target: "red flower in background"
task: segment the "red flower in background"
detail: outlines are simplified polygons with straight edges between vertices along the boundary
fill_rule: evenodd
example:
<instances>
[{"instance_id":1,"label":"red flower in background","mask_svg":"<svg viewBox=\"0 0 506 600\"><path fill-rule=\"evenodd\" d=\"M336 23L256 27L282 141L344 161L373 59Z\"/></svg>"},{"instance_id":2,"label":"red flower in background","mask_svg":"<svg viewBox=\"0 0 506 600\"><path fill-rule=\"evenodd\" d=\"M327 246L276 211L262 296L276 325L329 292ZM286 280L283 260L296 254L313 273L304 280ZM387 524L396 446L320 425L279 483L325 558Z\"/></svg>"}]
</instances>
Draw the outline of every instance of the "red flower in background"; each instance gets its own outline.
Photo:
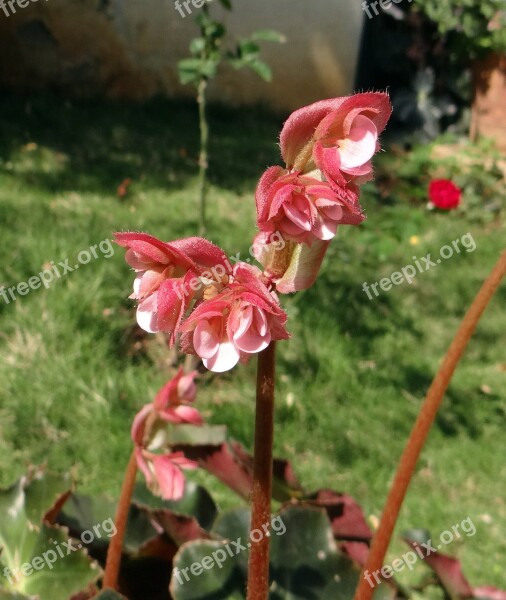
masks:
<instances>
[{"instance_id":1,"label":"red flower in background","mask_svg":"<svg viewBox=\"0 0 506 600\"><path fill-rule=\"evenodd\" d=\"M462 192L452 181L444 179L432 180L429 186L429 193L430 201L438 208L445 210L450 210L458 207L461 201Z\"/></svg>"}]
</instances>

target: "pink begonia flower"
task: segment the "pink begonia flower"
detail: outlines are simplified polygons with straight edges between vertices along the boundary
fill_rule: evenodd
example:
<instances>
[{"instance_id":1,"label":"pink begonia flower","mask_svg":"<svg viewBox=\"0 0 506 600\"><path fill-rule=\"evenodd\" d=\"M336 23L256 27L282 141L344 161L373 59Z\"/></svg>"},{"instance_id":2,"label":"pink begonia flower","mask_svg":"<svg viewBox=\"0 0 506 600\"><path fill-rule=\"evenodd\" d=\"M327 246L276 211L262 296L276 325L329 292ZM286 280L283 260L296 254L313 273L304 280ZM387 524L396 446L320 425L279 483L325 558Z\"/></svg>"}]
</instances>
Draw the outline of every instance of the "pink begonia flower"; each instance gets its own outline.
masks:
<instances>
[{"instance_id":1,"label":"pink begonia flower","mask_svg":"<svg viewBox=\"0 0 506 600\"><path fill-rule=\"evenodd\" d=\"M388 93L372 92L322 101L295 111L286 122L281 133L281 148L283 157L289 169L297 168L309 172L315 169L321 170L327 181L334 187L338 188L351 182L359 185L371 179L373 172L371 159L380 148L378 139L385 127L392 111Z\"/></svg>"},{"instance_id":2,"label":"pink begonia flower","mask_svg":"<svg viewBox=\"0 0 506 600\"><path fill-rule=\"evenodd\" d=\"M340 188L339 192L327 183L311 177L302 175L297 172L289 172L279 167L271 167L265 172L258 185L256 194L257 222L260 231L264 233L273 233L277 231L286 239L311 245L316 240L331 240L335 236L338 224L360 224L364 219L358 201L358 188L352 185Z\"/></svg>"},{"instance_id":3,"label":"pink begonia flower","mask_svg":"<svg viewBox=\"0 0 506 600\"><path fill-rule=\"evenodd\" d=\"M187 405L195 400L196 388L194 381L197 371L184 375L181 367L178 372L157 394L153 402L145 405L138 413L134 419L131 431L131 436L135 446L135 453L138 467L144 475L148 486L155 493L166 499L178 500L182 497L184 490L184 476L181 469L194 469L198 466L196 462L186 458L182 452L166 452L164 436L159 435L164 423L202 425L204 421L198 410ZM156 453L157 449L163 453Z\"/></svg>"},{"instance_id":4,"label":"pink begonia flower","mask_svg":"<svg viewBox=\"0 0 506 600\"><path fill-rule=\"evenodd\" d=\"M182 318L197 293L191 285L199 276L213 277L211 270L220 267L222 274L230 272L231 268L225 253L219 248L205 239L194 237L165 243L146 233L116 233L115 241L127 250L125 257L127 262L136 272L133 294L129 297L138 301L137 314L137 321L140 327L148 332L165 331L170 332L170 344L173 346Z\"/></svg>"},{"instance_id":5,"label":"pink begonia flower","mask_svg":"<svg viewBox=\"0 0 506 600\"><path fill-rule=\"evenodd\" d=\"M285 327L287 318L286 314L281 308L277 299L262 281L262 272L257 268L244 263L239 263L235 266L229 282L223 291L198 305L182 326L183 336L182 341L183 351L194 353L201 357L206 368L215 372L224 372L234 367L241 359L265 349L271 341L288 339L289 335Z\"/></svg>"},{"instance_id":6,"label":"pink begonia flower","mask_svg":"<svg viewBox=\"0 0 506 600\"><path fill-rule=\"evenodd\" d=\"M330 241L335 235L339 224L359 224L364 218L358 202L360 185L373 177L371 157L380 149L378 139L391 115L391 106L387 93L366 93L318 102L294 112L286 122L281 133L281 150L287 169L269 168L260 181L257 191L257 223L260 231L254 240L255 256L264 267L267 279L279 293L290 293L310 288L316 279ZM279 231L289 242L280 250L270 242L274 230Z\"/></svg>"},{"instance_id":7,"label":"pink begonia flower","mask_svg":"<svg viewBox=\"0 0 506 600\"><path fill-rule=\"evenodd\" d=\"M136 453L137 463L146 480L147 485L156 495L160 495L165 500L180 500L184 494L185 479L182 470L187 470L199 468L196 462L186 458L182 452L178 452L161 455L154 454L140 448L136 448Z\"/></svg>"}]
</instances>

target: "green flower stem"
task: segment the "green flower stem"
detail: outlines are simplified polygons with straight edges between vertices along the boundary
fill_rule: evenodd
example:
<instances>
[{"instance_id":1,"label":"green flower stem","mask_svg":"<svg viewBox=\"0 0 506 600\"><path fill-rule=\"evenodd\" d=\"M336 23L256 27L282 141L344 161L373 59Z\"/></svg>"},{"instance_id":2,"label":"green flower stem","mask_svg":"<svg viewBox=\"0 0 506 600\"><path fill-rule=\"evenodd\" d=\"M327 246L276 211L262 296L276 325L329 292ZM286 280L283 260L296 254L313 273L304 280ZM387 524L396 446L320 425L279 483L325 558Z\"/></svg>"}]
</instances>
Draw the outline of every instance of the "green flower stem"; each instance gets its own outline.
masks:
<instances>
[{"instance_id":1,"label":"green flower stem","mask_svg":"<svg viewBox=\"0 0 506 600\"><path fill-rule=\"evenodd\" d=\"M258 355L256 409L254 457L254 477L251 498L252 502L251 531L257 529L263 532L263 526L271 521L271 500L272 494L274 411L275 375L275 343L271 342L269 346ZM260 541L251 544L248 572L247 600L267 600L269 591L269 559L270 537L265 534Z\"/></svg>"},{"instance_id":2,"label":"green flower stem","mask_svg":"<svg viewBox=\"0 0 506 600\"><path fill-rule=\"evenodd\" d=\"M399 513L418 460L456 367L466 348L482 314L506 273L506 252L505 250L475 298L470 308L463 319L455 337L448 350L439 370L430 387L419 415L414 425L401 459L385 505L378 529L375 535L353 600L370 600L375 590L365 578L363 574L377 572L383 565L385 557Z\"/></svg>"},{"instance_id":3,"label":"green flower stem","mask_svg":"<svg viewBox=\"0 0 506 600\"><path fill-rule=\"evenodd\" d=\"M117 532L111 539L108 550L102 588L117 589L122 553L123 544L131 501L136 479L137 469L137 462L134 450L130 458L125 474L120 497L115 518L115 524Z\"/></svg>"}]
</instances>

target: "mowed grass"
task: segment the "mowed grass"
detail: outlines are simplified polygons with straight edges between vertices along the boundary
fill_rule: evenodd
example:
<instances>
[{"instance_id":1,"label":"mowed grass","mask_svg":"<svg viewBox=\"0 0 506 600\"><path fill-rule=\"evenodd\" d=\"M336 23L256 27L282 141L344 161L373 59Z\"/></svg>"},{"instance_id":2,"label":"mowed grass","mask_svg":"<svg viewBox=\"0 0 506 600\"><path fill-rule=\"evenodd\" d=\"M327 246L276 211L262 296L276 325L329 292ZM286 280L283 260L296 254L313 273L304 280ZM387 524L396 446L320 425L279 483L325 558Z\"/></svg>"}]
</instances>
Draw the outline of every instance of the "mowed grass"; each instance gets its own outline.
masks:
<instances>
[{"instance_id":1,"label":"mowed grass","mask_svg":"<svg viewBox=\"0 0 506 600\"><path fill-rule=\"evenodd\" d=\"M430 381L465 311L505 244L505 225L497 218L484 224L467 211L440 214L427 211L424 205L396 203L368 184L363 195L369 219L360 228L342 227L328 254L315 288L283 301L289 314L292 340L279 345L275 453L289 459L306 488L330 487L354 495L368 516L378 517L396 464ZM30 98L2 95L0 154L0 283L7 287L29 279L53 261L76 265L78 253L110 238L116 230L145 230L167 241L197 232L197 130L194 106L158 101L142 106L70 103L54 97ZM173 355L159 336L143 336L135 324L130 292L133 277L118 248L112 258L101 256L51 284L7 304L0 298L0 485L7 486L31 464L46 464L57 471L74 468L81 491L117 493L130 449L129 427L135 413L173 373ZM470 516L478 533L447 548L461 558L471 583L505 585L506 467L505 463L506 367L506 290L504 285L487 310L456 374L426 448L404 506L398 529L426 526L438 540L439 534ZM246 257L254 227L254 187L264 168L280 161L276 142L282 120L261 111L235 111L216 107L211 110L212 145L209 237L233 255ZM255 362L222 376L202 377L198 404L211 422L228 424L231 434L251 449L253 428ZM370 301L362 289L363 282L374 283L429 253L437 258L440 248L470 232L477 245L474 253L464 250L414 279ZM222 486L203 476L223 506L236 502ZM118 198L117 187L127 177L134 181L126 198ZM397 540L390 551L390 561L407 549Z\"/></svg>"}]
</instances>

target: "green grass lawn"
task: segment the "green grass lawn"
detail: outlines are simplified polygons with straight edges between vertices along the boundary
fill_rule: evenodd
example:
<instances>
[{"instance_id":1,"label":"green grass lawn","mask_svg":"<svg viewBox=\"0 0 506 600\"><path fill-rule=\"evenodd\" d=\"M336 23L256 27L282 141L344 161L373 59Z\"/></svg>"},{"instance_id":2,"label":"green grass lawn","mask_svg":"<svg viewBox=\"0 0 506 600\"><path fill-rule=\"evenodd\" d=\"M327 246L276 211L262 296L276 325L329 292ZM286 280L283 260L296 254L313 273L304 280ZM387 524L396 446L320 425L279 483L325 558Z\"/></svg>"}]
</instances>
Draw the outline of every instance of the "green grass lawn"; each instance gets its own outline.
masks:
<instances>
[{"instance_id":1,"label":"green grass lawn","mask_svg":"<svg viewBox=\"0 0 506 600\"><path fill-rule=\"evenodd\" d=\"M412 201L403 201L368 184L363 197L369 220L359 228L343 227L332 245L315 288L292 298L282 298L289 313L292 340L279 346L275 452L290 459L307 488L329 487L352 494L364 507L367 515L379 516L395 465L431 380L463 314L505 245L505 226L498 218L479 219L479 207L445 214L427 211L421 196L426 188L414 178ZM0 100L0 253L0 283L8 287L29 279L53 261L76 265L78 253L111 237L116 230L142 230L167 240L197 232L197 145L196 112L193 106L157 101L145 106L73 104L54 98L22 98L3 94ZM95 260L44 288L6 304L0 296L0 485L7 486L31 464L45 463L54 470L75 468L81 491L117 493L130 449L129 427L136 410L148 401L174 370L163 338L142 335L136 325L130 295L132 276L119 248L112 257ZM427 526L435 537L470 516L478 529L475 536L447 548L458 554L472 583L505 586L506 464L505 416L506 412L506 289L504 285L486 312L451 385L404 506L399 528ZM264 168L280 161L276 141L282 121L260 111L234 111L217 107L211 111L212 145L209 237L232 254L247 253L254 225L254 187ZM254 362L222 376L201 379L199 405L211 422L228 424L232 435L251 449L255 367ZM370 301L362 289L363 282L373 283L430 252L437 257L440 247L470 232L477 245L474 252L463 251L414 279ZM207 478L222 506L235 502L222 487ZM117 198L117 186L126 178L134 180L127 198ZM390 552L390 560L407 549L397 541ZM397 169L386 153L382 158L382 170Z\"/></svg>"}]
</instances>

